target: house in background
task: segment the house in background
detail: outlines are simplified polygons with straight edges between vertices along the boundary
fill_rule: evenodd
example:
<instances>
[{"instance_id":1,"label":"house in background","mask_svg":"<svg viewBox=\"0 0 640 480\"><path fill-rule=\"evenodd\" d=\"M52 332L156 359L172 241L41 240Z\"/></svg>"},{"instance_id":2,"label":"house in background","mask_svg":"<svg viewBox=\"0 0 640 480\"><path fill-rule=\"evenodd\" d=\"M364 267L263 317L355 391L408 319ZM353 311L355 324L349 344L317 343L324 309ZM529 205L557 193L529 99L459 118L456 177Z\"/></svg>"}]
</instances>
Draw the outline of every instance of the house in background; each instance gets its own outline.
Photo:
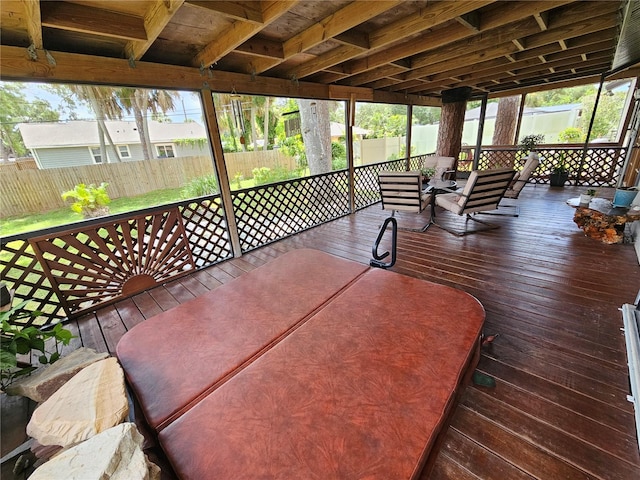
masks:
<instances>
[{"instance_id":1,"label":"house in background","mask_svg":"<svg viewBox=\"0 0 640 480\"><path fill-rule=\"evenodd\" d=\"M25 145L31 151L39 169L71 167L121 161L139 161L144 159L140 136L135 122L119 121L105 121L107 128L119 154L119 159L112 159L113 151L107 147L108 159L103 159L101 155L97 121L71 121L64 123L46 123L22 124L18 126ZM149 121L149 133L154 154L158 158L186 156L209 154L206 141L207 135L205 128L196 122L178 123L164 123Z\"/></svg>"}]
</instances>

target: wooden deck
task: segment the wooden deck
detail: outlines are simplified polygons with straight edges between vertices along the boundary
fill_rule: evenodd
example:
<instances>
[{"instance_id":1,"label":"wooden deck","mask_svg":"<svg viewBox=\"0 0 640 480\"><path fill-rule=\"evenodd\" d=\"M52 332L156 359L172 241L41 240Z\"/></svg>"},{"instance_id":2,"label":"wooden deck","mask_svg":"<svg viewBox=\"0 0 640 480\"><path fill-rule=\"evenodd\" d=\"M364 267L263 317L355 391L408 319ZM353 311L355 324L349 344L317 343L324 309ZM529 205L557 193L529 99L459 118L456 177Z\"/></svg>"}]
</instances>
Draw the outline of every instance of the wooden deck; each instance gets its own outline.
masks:
<instances>
[{"instance_id":1,"label":"wooden deck","mask_svg":"<svg viewBox=\"0 0 640 480\"><path fill-rule=\"evenodd\" d=\"M485 334L500 334L483 352L478 369L496 379L496 388L468 386L454 414L430 479L438 479L636 479L640 478L640 460L631 403L626 400L629 390L620 305L634 300L640 284L640 269L632 245L605 245L585 237L572 221L573 211L564 201L580 192L574 188L552 189L546 186L527 186L520 197L521 217L483 217L502 225L501 229L459 238L432 226L426 233L399 232L397 272L456 287L477 296L487 311ZM366 264L380 223L387 216L378 205L265 247L83 317L69 325L80 335L72 347L82 345L113 353L120 337L133 325L222 284L294 248L311 247ZM421 224L417 215L400 216L400 225Z\"/></svg>"}]
</instances>

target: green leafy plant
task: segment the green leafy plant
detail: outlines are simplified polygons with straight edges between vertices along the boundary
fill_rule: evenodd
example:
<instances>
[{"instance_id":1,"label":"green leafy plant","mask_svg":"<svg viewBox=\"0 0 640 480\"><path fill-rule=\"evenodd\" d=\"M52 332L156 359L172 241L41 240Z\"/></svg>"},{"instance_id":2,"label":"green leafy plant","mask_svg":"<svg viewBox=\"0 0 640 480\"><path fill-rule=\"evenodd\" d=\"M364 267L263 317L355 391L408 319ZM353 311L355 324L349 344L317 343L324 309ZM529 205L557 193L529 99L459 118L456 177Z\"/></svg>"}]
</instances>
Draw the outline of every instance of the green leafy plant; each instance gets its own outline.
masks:
<instances>
[{"instance_id":1,"label":"green leafy plant","mask_svg":"<svg viewBox=\"0 0 640 480\"><path fill-rule=\"evenodd\" d=\"M422 168L420 171L422 176L427 178L431 178L435 175L436 171L437 170L433 167L425 167L427 168Z\"/></svg>"},{"instance_id":2,"label":"green leafy plant","mask_svg":"<svg viewBox=\"0 0 640 480\"><path fill-rule=\"evenodd\" d=\"M255 185L263 185L292 179L299 178L298 172L288 170L282 167L276 167L272 169L267 167L261 167L252 169L252 173Z\"/></svg>"},{"instance_id":3,"label":"green leafy plant","mask_svg":"<svg viewBox=\"0 0 640 480\"><path fill-rule=\"evenodd\" d=\"M28 318L34 319L43 314L39 311L29 311L25 309L29 301L22 302L5 312L0 312L1 329L0 334L0 386L3 391L16 379L34 371L37 367L18 361L18 355L30 354L34 350L41 353L38 358L40 364L51 364L60 359L59 344L68 345L71 339L75 338L69 330L63 328L61 324L57 324L50 330L46 330L33 326L22 326L14 323L18 320ZM47 351L46 339L54 339L54 352Z\"/></svg>"},{"instance_id":4,"label":"green leafy plant","mask_svg":"<svg viewBox=\"0 0 640 480\"><path fill-rule=\"evenodd\" d=\"M597 193L596 190L597 189L587 189L586 194L592 197L595 197Z\"/></svg>"},{"instance_id":5,"label":"green leafy plant","mask_svg":"<svg viewBox=\"0 0 640 480\"><path fill-rule=\"evenodd\" d=\"M182 192L183 199L192 198L215 194L219 192L219 186L215 175L200 176L193 179L183 188Z\"/></svg>"},{"instance_id":6,"label":"green leafy plant","mask_svg":"<svg viewBox=\"0 0 640 480\"><path fill-rule=\"evenodd\" d=\"M521 139L518 147L520 152L527 154L530 152L535 150L539 144L541 144L544 140L544 134L532 134L526 136Z\"/></svg>"},{"instance_id":7,"label":"green leafy plant","mask_svg":"<svg viewBox=\"0 0 640 480\"><path fill-rule=\"evenodd\" d=\"M74 201L70 208L75 212L82 214L84 218L91 218L106 215L110 212L108 206L111 200L106 190L109 183L102 182L98 187L94 184L87 185L83 183L76 185L73 190L63 192L61 196L63 200L73 199Z\"/></svg>"},{"instance_id":8,"label":"green leafy plant","mask_svg":"<svg viewBox=\"0 0 640 480\"><path fill-rule=\"evenodd\" d=\"M569 171L569 167L563 162L556 165L552 167L552 173L557 174L567 174Z\"/></svg>"},{"instance_id":9,"label":"green leafy plant","mask_svg":"<svg viewBox=\"0 0 640 480\"><path fill-rule=\"evenodd\" d=\"M241 172L237 172L234 177L234 181L236 182L236 187L237 189L241 189L242 188L242 184L241 183L244 178Z\"/></svg>"}]
</instances>

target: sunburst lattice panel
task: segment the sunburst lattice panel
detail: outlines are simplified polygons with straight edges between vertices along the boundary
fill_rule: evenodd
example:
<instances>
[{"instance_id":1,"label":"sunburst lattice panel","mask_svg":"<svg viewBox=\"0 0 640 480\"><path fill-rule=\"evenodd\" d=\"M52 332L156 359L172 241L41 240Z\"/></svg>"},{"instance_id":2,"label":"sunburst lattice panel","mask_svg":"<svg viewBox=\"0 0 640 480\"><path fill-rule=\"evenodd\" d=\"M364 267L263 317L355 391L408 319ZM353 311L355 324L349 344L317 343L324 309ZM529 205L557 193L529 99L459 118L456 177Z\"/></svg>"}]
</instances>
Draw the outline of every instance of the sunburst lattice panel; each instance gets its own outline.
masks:
<instances>
[{"instance_id":1,"label":"sunburst lattice panel","mask_svg":"<svg viewBox=\"0 0 640 480\"><path fill-rule=\"evenodd\" d=\"M32 245L69 316L76 315L97 305L109 303L162 283L193 270L195 267L178 209L173 209L153 215L145 215L122 220L102 223L67 232L52 238L32 238Z\"/></svg>"}]
</instances>

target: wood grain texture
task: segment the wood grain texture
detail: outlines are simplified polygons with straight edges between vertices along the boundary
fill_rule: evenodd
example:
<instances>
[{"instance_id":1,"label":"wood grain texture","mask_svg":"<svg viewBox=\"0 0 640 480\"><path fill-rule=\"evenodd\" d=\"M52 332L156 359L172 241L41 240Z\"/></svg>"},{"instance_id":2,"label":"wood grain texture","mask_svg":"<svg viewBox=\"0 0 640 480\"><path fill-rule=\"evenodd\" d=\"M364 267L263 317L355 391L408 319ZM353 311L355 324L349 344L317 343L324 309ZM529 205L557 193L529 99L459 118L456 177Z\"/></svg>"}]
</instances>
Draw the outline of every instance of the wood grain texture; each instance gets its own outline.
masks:
<instances>
[{"instance_id":1,"label":"wood grain texture","mask_svg":"<svg viewBox=\"0 0 640 480\"><path fill-rule=\"evenodd\" d=\"M434 479L547 479L552 478L637 479L640 475L640 462L631 405L626 403L627 369L619 306L634 299L640 286L640 269L632 245L606 245L585 237L572 221L574 210L565 204L566 199L577 196L579 189L527 185L519 197L520 217L491 218L503 228L459 238L435 228L424 233L398 232L398 261L392 270L465 290L478 298L487 310L486 334L499 334L491 346L483 349L479 370L496 378L496 389L472 387L459 405L430 477ZM222 284L292 249L311 247L367 265L378 230L387 214L377 205L201 271ZM163 310L149 293L140 294L130 300L115 304L126 327ZM99 322L103 311L77 319L83 344L108 352ZM398 214L399 221L419 226L427 218L414 214ZM187 288L178 281L166 287L175 299L182 298L176 291ZM613 192L602 188L599 195L613 197Z\"/></svg>"}]
</instances>

